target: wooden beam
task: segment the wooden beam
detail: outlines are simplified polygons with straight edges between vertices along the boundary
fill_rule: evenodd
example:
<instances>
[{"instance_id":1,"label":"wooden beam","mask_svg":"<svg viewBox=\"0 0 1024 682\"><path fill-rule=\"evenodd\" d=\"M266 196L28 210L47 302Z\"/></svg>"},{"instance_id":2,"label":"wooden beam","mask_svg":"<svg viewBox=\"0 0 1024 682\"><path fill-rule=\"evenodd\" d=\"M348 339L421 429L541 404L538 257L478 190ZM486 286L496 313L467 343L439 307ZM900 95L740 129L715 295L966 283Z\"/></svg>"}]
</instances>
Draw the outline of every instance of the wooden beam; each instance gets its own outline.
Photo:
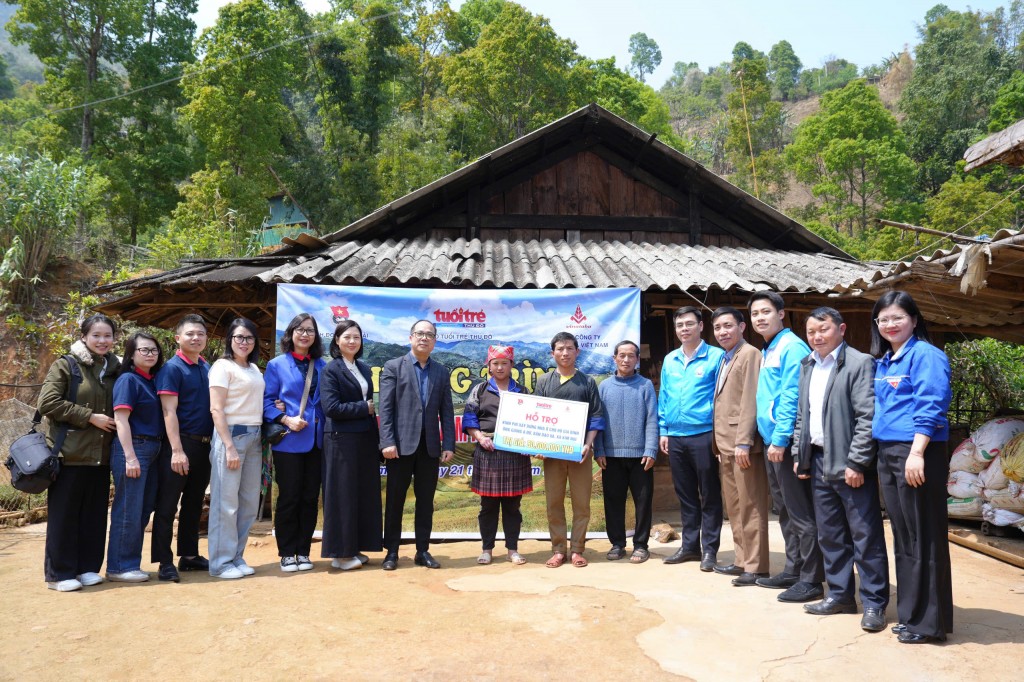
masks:
<instances>
[{"instance_id":1,"label":"wooden beam","mask_svg":"<svg viewBox=\"0 0 1024 682\"><path fill-rule=\"evenodd\" d=\"M691 190L688 194L689 200L688 204L689 212L689 237L691 246L696 246L701 244L702 223L701 210L701 200L699 194L695 191Z\"/></svg>"},{"instance_id":2,"label":"wooden beam","mask_svg":"<svg viewBox=\"0 0 1024 682\"><path fill-rule=\"evenodd\" d=\"M486 214L479 216L479 227L485 229L530 229L593 230L666 232L685 232L688 228L688 222L686 218L670 217L615 216L506 214ZM431 227L464 229L466 225L466 216L452 216L454 217L433 223Z\"/></svg>"}]
</instances>

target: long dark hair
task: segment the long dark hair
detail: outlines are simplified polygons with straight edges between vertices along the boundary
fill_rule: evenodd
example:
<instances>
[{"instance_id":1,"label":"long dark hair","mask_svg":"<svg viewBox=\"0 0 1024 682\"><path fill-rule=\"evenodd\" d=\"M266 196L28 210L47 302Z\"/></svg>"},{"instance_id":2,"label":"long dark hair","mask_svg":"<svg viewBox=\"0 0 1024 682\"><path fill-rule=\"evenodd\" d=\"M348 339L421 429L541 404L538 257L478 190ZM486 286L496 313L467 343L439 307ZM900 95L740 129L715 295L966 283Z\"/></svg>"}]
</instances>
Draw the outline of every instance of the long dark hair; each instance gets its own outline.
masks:
<instances>
[{"instance_id":1,"label":"long dark hair","mask_svg":"<svg viewBox=\"0 0 1024 682\"><path fill-rule=\"evenodd\" d=\"M137 349L139 339L151 340L156 346L157 350L157 361L150 371L150 373L155 375L163 365L164 361L162 348L158 340L152 335L143 331L137 331L128 338L125 343L124 355L124 359L120 367L120 374L134 371L135 367L134 360L134 354Z\"/></svg>"},{"instance_id":2,"label":"long dark hair","mask_svg":"<svg viewBox=\"0 0 1024 682\"><path fill-rule=\"evenodd\" d=\"M332 358L343 358L342 354L337 344L339 338L344 332L354 327L359 330L360 336L362 340L363 333L359 324L353 320L348 319L338 323L334 332L332 342L330 348L330 354ZM361 339L359 350L355 354L355 359L360 359L363 353L364 345Z\"/></svg>"},{"instance_id":3,"label":"long dark hair","mask_svg":"<svg viewBox=\"0 0 1024 682\"><path fill-rule=\"evenodd\" d=\"M228 325L226 334L224 340L224 346L221 357L227 359L233 360L234 356L231 337L240 326L251 333L255 340L253 347L246 360L253 365L259 360L259 338L257 328L253 322L245 318L236 318Z\"/></svg>"},{"instance_id":4,"label":"long dark hair","mask_svg":"<svg viewBox=\"0 0 1024 682\"><path fill-rule=\"evenodd\" d=\"M907 292L892 290L882 295L875 304L872 311L871 340L871 346L870 351L873 356L880 357L892 350L891 343L880 334L876 320L881 311L888 307L895 305L904 310L916 323L913 330L913 335L920 340L931 342L926 323L912 297Z\"/></svg>"},{"instance_id":5,"label":"long dark hair","mask_svg":"<svg viewBox=\"0 0 1024 682\"><path fill-rule=\"evenodd\" d=\"M308 313L303 312L298 314L293 318L284 331L280 344L282 353L291 353L294 349L294 344L293 337L295 329L303 322L307 320L311 320L315 331L314 340L308 351L309 356L314 359L322 358L323 352L323 348L318 326L315 318Z\"/></svg>"}]
</instances>

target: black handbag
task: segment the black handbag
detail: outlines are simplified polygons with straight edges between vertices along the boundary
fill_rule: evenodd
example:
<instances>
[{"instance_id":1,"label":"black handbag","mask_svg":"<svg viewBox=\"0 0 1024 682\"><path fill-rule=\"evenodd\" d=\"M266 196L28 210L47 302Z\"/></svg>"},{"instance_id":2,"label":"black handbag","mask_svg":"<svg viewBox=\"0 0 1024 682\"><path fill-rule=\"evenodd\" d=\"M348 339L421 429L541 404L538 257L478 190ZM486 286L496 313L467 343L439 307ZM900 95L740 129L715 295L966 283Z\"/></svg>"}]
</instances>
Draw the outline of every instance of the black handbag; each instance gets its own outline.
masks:
<instances>
[{"instance_id":1,"label":"black handbag","mask_svg":"<svg viewBox=\"0 0 1024 682\"><path fill-rule=\"evenodd\" d=\"M264 422L261 431L262 439L265 443L273 446L278 444L290 433L290 429L281 423L277 422ZM299 413L300 417L304 413L311 385L312 377L315 370L315 360L310 357L310 364L306 376L303 394L301 399Z\"/></svg>"},{"instance_id":2,"label":"black handbag","mask_svg":"<svg viewBox=\"0 0 1024 682\"><path fill-rule=\"evenodd\" d=\"M62 422L59 428L52 449L47 445L45 435L36 430L42 418L38 409L34 414L32 428L29 433L15 440L10 446L10 455L5 463L10 472L11 484L16 490L31 494L43 493L56 479L60 469L60 451L68 431L68 423ZM78 386L83 379L76 360L70 356L64 356L70 367L72 378L68 388L67 401L74 403L77 397Z\"/></svg>"}]
</instances>

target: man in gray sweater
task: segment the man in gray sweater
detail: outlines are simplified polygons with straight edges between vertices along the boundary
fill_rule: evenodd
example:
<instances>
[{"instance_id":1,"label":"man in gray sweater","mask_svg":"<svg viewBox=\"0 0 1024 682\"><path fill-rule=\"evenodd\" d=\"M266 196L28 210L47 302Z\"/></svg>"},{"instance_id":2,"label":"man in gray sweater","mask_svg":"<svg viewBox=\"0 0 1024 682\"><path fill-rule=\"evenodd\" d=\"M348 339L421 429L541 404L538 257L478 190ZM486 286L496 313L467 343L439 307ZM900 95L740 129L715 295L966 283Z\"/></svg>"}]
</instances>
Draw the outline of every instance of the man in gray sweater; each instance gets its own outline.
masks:
<instances>
[{"instance_id":1,"label":"man in gray sweater","mask_svg":"<svg viewBox=\"0 0 1024 682\"><path fill-rule=\"evenodd\" d=\"M653 513L653 469L658 448L658 422L656 393L652 382L638 373L639 348L636 343L625 339L614 348L616 374L599 384L599 392L605 415L605 429L599 433L595 443L595 458L601 469L607 533L612 546L607 555L608 560L624 559L626 539L625 518L627 491L632 495L636 514L631 563L642 563L650 557L648 546Z\"/></svg>"}]
</instances>

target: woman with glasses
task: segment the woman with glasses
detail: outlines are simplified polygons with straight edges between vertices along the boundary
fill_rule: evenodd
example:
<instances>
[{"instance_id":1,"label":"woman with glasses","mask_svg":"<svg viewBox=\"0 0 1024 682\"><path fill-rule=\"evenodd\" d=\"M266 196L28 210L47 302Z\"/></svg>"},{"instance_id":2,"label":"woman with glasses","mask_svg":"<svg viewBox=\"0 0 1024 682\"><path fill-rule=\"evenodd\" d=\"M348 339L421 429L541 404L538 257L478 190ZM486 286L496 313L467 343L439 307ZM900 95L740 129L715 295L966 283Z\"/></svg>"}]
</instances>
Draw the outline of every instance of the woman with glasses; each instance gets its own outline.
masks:
<instances>
[{"instance_id":1,"label":"woman with glasses","mask_svg":"<svg viewBox=\"0 0 1024 682\"><path fill-rule=\"evenodd\" d=\"M901 643L914 644L945 640L952 627L953 610L951 573L947 534L946 483L948 462L946 445L949 434L947 413L951 398L949 361L943 352L931 344L926 324L910 294L892 290L883 295L874 305L871 352L878 358L875 374L875 406L872 435L878 443L878 466L881 486L893 533L897 589L898 624L892 628Z\"/></svg>"},{"instance_id":2,"label":"woman with glasses","mask_svg":"<svg viewBox=\"0 0 1024 682\"><path fill-rule=\"evenodd\" d=\"M160 399L157 394L155 378L163 363L162 351L155 337L142 331L133 334L125 343L124 359L113 390L113 407L117 433L111 449L111 463L115 492L110 514L110 527L107 557L106 578L111 581L135 583L149 581L149 574L140 569L144 530L155 504L158 486L158 475L155 467L164 437L164 424Z\"/></svg>"},{"instance_id":3,"label":"woman with glasses","mask_svg":"<svg viewBox=\"0 0 1024 682\"><path fill-rule=\"evenodd\" d=\"M259 357L257 327L246 318L236 318L228 326L222 357L213 364L209 372L210 400L214 429L210 452L211 468L209 529L208 534L210 576L228 579L237 579L255 572L243 559L250 529L256 518L259 502L262 462L261 429L263 418L264 377L256 363Z\"/></svg>"},{"instance_id":4,"label":"woman with glasses","mask_svg":"<svg viewBox=\"0 0 1024 682\"><path fill-rule=\"evenodd\" d=\"M362 328L353 320L343 320L335 329L330 350L333 359L326 367L321 390L323 410L328 420L324 464L324 510L322 556L332 559L332 566L346 571L359 568L369 560L362 552L382 550L382 512L379 463L381 459L371 371L368 365L360 359L363 352Z\"/></svg>"},{"instance_id":5,"label":"woman with glasses","mask_svg":"<svg viewBox=\"0 0 1024 682\"><path fill-rule=\"evenodd\" d=\"M322 358L323 350L316 320L309 313L300 313L293 318L284 331L280 344L282 354L267 362L265 376L266 385L263 398L263 416L265 420L279 423L288 428L288 432L280 442L273 445L273 468L278 487L278 495L274 517L274 527L282 572L311 571L310 548L318 517L321 477L324 420L321 405L321 375L326 363Z\"/></svg>"}]
</instances>

